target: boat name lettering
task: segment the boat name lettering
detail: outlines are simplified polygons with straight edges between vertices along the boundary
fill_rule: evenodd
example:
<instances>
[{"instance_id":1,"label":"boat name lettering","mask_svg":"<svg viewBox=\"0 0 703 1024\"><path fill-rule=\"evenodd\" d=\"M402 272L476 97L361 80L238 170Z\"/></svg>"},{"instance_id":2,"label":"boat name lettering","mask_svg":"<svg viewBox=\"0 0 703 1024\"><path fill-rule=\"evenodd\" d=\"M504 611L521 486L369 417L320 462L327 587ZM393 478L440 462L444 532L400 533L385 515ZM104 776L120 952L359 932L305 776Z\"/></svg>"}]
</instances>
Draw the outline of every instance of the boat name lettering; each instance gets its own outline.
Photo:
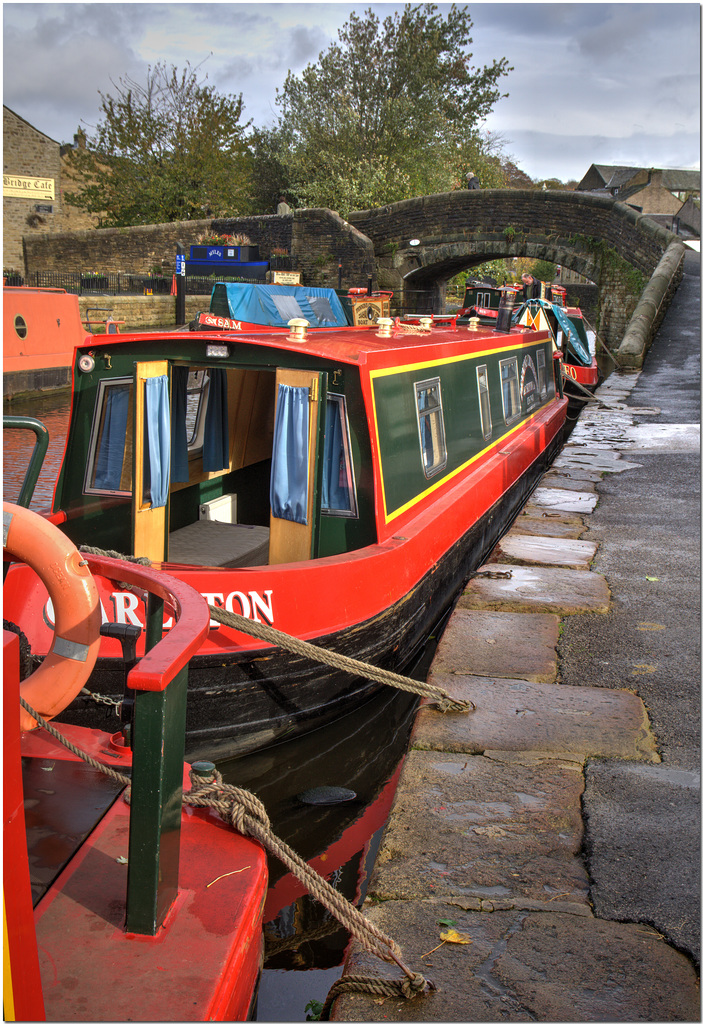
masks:
<instances>
[{"instance_id":1,"label":"boat name lettering","mask_svg":"<svg viewBox=\"0 0 703 1024\"><path fill-rule=\"evenodd\" d=\"M226 317L217 316L207 313L200 313L199 323L207 326L235 330L242 330L242 322L230 319Z\"/></svg>"},{"instance_id":2,"label":"boat name lettering","mask_svg":"<svg viewBox=\"0 0 703 1024\"><path fill-rule=\"evenodd\" d=\"M577 379L577 374L575 368L569 365L562 362L562 369L563 373L569 376L574 379Z\"/></svg>"},{"instance_id":3,"label":"boat name lettering","mask_svg":"<svg viewBox=\"0 0 703 1024\"><path fill-rule=\"evenodd\" d=\"M244 592L236 591L228 593L202 593L203 598L209 603L225 609L230 612L258 622L263 622L273 625L275 619L272 601L273 590L267 590L262 593L255 591ZM101 599L101 611L103 624L111 621L122 624L130 624L145 628L145 601L132 591L114 591L108 595L111 608L111 617L107 612ZM53 602L48 598L43 610L44 624L52 630L55 624ZM167 618L163 624L164 629L170 629L173 624L173 618ZM210 620L210 629L220 629L220 622Z\"/></svg>"}]
</instances>

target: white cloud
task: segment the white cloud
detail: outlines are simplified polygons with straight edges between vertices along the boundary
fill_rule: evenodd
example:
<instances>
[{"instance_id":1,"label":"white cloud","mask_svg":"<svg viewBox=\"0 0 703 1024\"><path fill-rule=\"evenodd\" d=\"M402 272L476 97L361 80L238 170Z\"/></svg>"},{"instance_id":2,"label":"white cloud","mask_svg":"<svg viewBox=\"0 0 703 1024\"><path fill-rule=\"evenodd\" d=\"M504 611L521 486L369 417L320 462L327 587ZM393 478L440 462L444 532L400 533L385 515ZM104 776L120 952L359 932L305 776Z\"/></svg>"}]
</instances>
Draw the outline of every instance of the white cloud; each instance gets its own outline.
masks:
<instances>
[{"instance_id":1,"label":"white cloud","mask_svg":"<svg viewBox=\"0 0 703 1024\"><path fill-rule=\"evenodd\" d=\"M697 3L544 4L482 3L471 5L473 66L480 67L504 56L515 69L501 84L510 97L499 100L485 127L502 135L515 161L532 177L580 178L592 162L661 166L699 166L700 70L700 9ZM264 3L106 3L4 4L4 103L59 142L69 140L81 121L94 124L99 112L98 90L111 91L111 78L142 77L149 63L202 64L210 82L221 92L243 94L246 116L260 126L272 122L276 114L275 91L281 88L289 69L297 74L331 44L352 10L361 15L370 5L380 20L402 8L402 4Z\"/></svg>"}]
</instances>

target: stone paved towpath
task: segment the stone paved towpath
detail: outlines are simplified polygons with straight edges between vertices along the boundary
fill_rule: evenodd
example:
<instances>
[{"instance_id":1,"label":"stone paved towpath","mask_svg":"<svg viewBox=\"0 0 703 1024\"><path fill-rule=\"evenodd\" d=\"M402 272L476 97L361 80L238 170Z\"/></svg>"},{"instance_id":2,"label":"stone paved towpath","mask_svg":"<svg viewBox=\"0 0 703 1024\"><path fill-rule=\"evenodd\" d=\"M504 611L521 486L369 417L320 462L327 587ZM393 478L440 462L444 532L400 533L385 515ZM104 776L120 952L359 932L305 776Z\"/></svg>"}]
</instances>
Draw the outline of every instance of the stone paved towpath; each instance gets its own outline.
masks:
<instances>
[{"instance_id":1,"label":"stone paved towpath","mask_svg":"<svg viewBox=\"0 0 703 1024\"><path fill-rule=\"evenodd\" d=\"M436 993L410 1001L345 994L333 1005L332 1020L377 1021L692 1021L701 1019L698 979L700 954L699 533L699 322L692 322L698 280L689 260L683 281L641 373L614 373L597 393L608 405L585 409L566 447L486 566L468 585L438 647L429 679L476 703L473 715L443 715L421 707L363 912L399 942L405 961L438 984ZM397 975L353 944L346 971Z\"/></svg>"}]
</instances>

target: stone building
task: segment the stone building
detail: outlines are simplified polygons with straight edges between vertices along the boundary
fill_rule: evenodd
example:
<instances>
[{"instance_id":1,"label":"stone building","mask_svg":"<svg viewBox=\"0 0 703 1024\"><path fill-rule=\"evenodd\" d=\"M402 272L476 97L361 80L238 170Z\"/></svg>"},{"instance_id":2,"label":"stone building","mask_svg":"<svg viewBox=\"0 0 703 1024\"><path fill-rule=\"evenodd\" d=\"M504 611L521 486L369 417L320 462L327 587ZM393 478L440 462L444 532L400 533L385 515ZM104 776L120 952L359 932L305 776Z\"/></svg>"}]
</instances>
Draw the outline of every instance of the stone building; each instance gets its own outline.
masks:
<instances>
[{"instance_id":1,"label":"stone building","mask_svg":"<svg viewBox=\"0 0 703 1024\"><path fill-rule=\"evenodd\" d=\"M593 164L578 184L576 190L611 196L649 217L667 229L686 237L700 237L700 171L695 170L667 168L661 169Z\"/></svg>"},{"instance_id":2,"label":"stone building","mask_svg":"<svg viewBox=\"0 0 703 1024\"><path fill-rule=\"evenodd\" d=\"M58 142L37 129L10 108L3 106L3 270L24 274L25 268L23 237L95 227L97 219L66 204L63 191L70 190L72 183L67 180L65 148Z\"/></svg>"}]
</instances>

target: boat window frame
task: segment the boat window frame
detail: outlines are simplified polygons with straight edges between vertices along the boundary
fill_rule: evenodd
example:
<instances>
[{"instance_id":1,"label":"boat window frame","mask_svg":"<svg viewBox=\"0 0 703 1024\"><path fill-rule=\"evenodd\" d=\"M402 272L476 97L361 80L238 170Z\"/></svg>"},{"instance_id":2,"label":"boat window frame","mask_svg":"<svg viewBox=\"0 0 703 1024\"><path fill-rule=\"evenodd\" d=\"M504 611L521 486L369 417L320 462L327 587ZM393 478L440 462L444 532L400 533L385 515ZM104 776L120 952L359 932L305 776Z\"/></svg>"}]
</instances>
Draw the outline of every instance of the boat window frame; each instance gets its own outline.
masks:
<instances>
[{"instance_id":1,"label":"boat window frame","mask_svg":"<svg viewBox=\"0 0 703 1024\"><path fill-rule=\"evenodd\" d=\"M536 357L538 384L542 401L546 400L548 391L547 386L546 361L546 354L544 348L539 348L536 353Z\"/></svg>"},{"instance_id":2,"label":"boat window frame","mask_svg":"<svg viewBox=\"0 0 703 1024\"><path fill-rule=\"evenodd\" d=\"M350 500L348 509L335 509L323 506L321 497L320 515L340 518L351 518L358 519L358 503L354 465L352 455L350 427L348 418L346 395L327 392L326 399L327 404L332 403L338 403L340 419L342 426L342 451L347 480L347 490ZM326 424L330 423L326 412Z\"/></svg>"},{"instance_id":3,"label":"boat window frame","mask_svg":"<svg viewBox=\"0 0 703 1024\"><path fill-rule=\"evenodd\" d=\"M501 389L501 397L504 421L507 427L511 425L519 420L521 416L521 408L518 363L518 355L514 355L499 361L499 366ZM505 385L507 384L511 393L511 403L515 411L508 415L506 408L506 394ZM512 367L514 370L514 375L504 380L503 373L504 367Z\"/></svg>"},{"instance_id":4,"label":"boat window frame","mask_svg":"<svg viewBox=\"0 0 703 1024\"><path fill-rule=\"evenodd\" d=\"M435 476L446 467L448 457L441 388L441 378L438 376L420 381L414 383L415 406L417 420L420 455L423 471L426 479L430 479ZM435 417L439 429L436 443L440 458L431 465L427 465L426 452L423 440L422 420ZM436 387L437 393L437 404L435 408L420 410L420 393Z\"/></svg>"},{"instance_id":5,"label":"boat window frame","mask_svg":"<svg viewBox=\"0 0 703 1024\"><path fill-rule=\"evenodd\" d=\"M482 433L484 440L489 440L492 435L492 420L490 404L490 391L488 377L488 364L482 364L476 367L477 384L478 392L478 403ZM485 382L482 391L482 376ZM484 395L485 397L485 417L484 414Z\"/></svg>"},{"instance_id":6,"label":"boat window frame","mask_svg":"<svg viewBox=\"0 0 703 1024\"><path fill-rule=\"evenodd\" d=\"M131 498L132 494L132 486L128 490L104 488L91 485L90 481L94 478L95 466L98 454L98 439L103 436L100 427L103 415L103 410L109 390L118 386L128 385L129 390L133 388L134 381L132 376L122 376L113 378L104 378L98 381L97 390L88 445L88 456L83 486L83 493L93 495L107 495ZM128 437L125 433L125 449ZM124 468L124 451L123 453L123 470Z\"/></svg>"}]
</instances>

